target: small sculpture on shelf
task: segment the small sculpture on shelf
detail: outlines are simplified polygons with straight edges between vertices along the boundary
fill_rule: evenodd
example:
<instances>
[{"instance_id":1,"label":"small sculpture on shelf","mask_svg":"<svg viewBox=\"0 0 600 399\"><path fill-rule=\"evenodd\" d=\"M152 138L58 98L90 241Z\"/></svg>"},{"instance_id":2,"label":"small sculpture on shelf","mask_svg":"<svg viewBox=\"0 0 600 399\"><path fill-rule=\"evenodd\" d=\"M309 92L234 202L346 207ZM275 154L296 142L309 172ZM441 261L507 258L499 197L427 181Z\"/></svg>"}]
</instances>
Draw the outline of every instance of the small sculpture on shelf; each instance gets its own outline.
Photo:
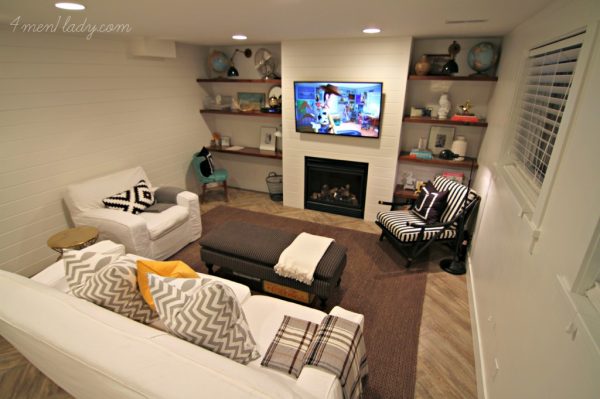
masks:
<instances>
[{"instance_id":1,"label":"small sculpture on shelf","mask_svg":"<svg viewBox=\"0 0 600 399\"><path fill-rule=\"evenodd\" d=\"M475 114L471 112L472 104L469 99L462 105L458 105L457 108L458 110L456 114L451 117L451 121L457 121L470 123L474 123L479 122L479 118Z\"/></svg>"},{"instance_id":2,"label":"small sculpture on shelf","mask_svg":"<svg viewBox=\"0 0 600 399\"><path fill-rule=\"evenodd\" d=\"M404 175L404 183L403 188L406 190L415 190L416 186L416 179L413 174L412 172L406 172Z\"/></svg>"},{"instance_id":3,"label":"small sculpture on shelf","mask_svg":"<svg viewBox=\"0 0 600 399\"><path fill-rule=\"evenodd\" d=\"M440 106L438 110L438 119L447 119L449 111L450 111L451 107L451 103L449 100L448 95L449 94L446 93L442 94L439 100L439 104Z\"/></svg>"}]
</instances>

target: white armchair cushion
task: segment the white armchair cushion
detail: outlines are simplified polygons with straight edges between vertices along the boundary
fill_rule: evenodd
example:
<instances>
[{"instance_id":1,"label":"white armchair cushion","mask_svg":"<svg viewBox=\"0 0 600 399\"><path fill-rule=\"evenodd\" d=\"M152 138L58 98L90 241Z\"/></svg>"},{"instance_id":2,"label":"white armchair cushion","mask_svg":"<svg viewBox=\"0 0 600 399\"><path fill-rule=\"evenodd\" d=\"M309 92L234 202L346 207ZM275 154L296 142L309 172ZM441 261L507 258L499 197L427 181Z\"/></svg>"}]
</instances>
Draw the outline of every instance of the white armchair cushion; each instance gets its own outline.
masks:
<instances>
[{"instance_id":1,"label":"white armchair cushion","mask_svg":"<svg viewBox=\"0 0 600 399\"><path fill-rule=\"evenodd\" d=\"M119 192L129 189L141 180L145 180L151 192L155 191L141 166L126 170L72 185L67 188L65 199L75 226L87 225L95 227L99 230L101 240L109 240L123 244L129 253L134 253L152 259L160 260L168 258L189 243L198 239L201 235L202 230L200 210L198 196L194 193L186 191L177 194L176 198L178 209L172 209L152 216L141 214L135 215L125 212L105 208L102 199ZM173 220L165 220L171 215Z\"/></svg>"},{"instance_id":2,"label":"white armchair cushion","mask_svg":"<svg viewBox=\"0 0 600 399\"><path fill-rule=\"evenodd\" d=\"M145 180L150 188L153 188L143 169L140 166L133 168L67 186L67 191L66 202L72 216L76 215L87 210L105 207L101 200L106 197L129 189L141 180Z\"/></svg>"},{"instance_id":3,"label":"white armchair cushion","mask_svg":"<svg viewBox=\"0 0 600 399\"><path fill-rule=\"evenodd\" d=\"M188 209L182 206L173 206L159 213L144 212L138 215L145 220L151 240L156 240L168 233L185 222L189 217L189 213Z\"/></svg>"}]
</instances>

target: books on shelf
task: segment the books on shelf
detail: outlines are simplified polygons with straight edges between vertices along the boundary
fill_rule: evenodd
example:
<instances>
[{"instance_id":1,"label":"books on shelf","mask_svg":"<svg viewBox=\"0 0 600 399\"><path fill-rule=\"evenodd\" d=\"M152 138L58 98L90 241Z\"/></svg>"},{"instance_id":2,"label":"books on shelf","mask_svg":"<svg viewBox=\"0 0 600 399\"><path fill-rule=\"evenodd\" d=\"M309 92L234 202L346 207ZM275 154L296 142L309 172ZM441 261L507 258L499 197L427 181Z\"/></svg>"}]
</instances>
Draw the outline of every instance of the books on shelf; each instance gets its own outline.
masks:
<instances>
[{"instance_id":1,"label":"books on shelf","mask_svg":"<svg viewBox=\"0 0 600 399\"><path fill-rule=\"evenodd\" d=\"M433 159L433 156L431 151L422 149L414 149L410 151L409 157L413 158L422 159Z\"/></svg>"},{"instance_id":2,"label":"books on shelf","mask_svg":"<svg viewBox=\"0 0 600 399\"><path fill-rule=\"evenodd\" d=\"M460 172L448 171L444 171L442 174L443 177L461 184L463 184L464 178L464 173Z\"/></svg>"},{"instance_id":3,"label":"books on shelf","mask_svg":"<svg viewBox=\"0 0 600 399\"><path fill-rule=\"evenodd\" d=\"M480 120L477 116L473 115L462 115L456 114L451 117L451 121L456 121L472 123L476 123L480 121Z\"/></svg>"}]
</instances>

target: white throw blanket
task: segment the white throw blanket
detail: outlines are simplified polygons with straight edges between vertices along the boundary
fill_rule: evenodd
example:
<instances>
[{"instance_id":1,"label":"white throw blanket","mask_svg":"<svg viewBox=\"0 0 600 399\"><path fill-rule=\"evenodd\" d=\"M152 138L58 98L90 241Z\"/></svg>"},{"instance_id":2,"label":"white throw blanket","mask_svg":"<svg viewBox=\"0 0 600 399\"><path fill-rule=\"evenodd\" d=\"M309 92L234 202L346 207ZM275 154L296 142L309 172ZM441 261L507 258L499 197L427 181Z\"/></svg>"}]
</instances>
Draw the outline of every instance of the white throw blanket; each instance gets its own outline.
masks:
<instances>
[{"instance_id":1,"label":"white throw blanket","mask_svg":"<svg viewBox=\"0 0 600 399\"><path fill-rule=\"evenodd\" d=\"M319 262L334 239L310 234L302 232L281 254L279 260L274 269L277 274L284 277L292 278L309 285L313 283L313 276Z\"/></svg>"}]
</instances>

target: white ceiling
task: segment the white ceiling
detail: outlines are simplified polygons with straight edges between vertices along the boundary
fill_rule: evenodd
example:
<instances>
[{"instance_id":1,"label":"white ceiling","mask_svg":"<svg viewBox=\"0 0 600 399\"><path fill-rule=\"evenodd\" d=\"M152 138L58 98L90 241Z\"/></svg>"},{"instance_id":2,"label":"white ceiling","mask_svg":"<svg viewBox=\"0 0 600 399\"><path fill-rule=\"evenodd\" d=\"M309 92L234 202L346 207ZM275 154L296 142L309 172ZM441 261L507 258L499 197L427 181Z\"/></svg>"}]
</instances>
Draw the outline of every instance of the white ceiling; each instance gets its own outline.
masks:
<instances>
[{"instance_id":1,"label":"white ceiling","mask_svg":"<svg viewBox=\"0 0 600 399\"><path fill-rule=\"evenodd\" d=\"M489 36L500 36L507 33L520 23L546 6L551 0L364 0L168 0L81 0L87 9L81 12L71 12L55 9L53 0L0 0L0 22L5 28L12 29L9 23L20 16L20 23L54 23L60 15L63 19L71 15L71 22L81 24L87 16L87 23L95 25L125 23L134 28L130 35L167 39L190 43L212 45L226 45L236 43L230 36L236 33L242 33L248 36L247 44L260 44L281 42L285 40L363 37L362 28L373 25L380 27L383 31L379 36L448 37ZM445 20L467 20L471 19L488 19L485 23L446 24Z\"/></svg>"}]
</instances>

